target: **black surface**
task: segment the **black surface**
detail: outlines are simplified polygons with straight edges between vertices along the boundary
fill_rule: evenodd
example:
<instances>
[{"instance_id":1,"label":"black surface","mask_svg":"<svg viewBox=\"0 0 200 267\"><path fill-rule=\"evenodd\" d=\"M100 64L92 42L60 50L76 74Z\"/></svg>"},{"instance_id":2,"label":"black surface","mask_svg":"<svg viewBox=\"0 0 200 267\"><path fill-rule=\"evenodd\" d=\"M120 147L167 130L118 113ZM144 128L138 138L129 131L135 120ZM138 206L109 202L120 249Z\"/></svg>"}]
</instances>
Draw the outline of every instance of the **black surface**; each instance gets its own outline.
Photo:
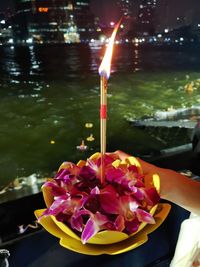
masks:
<instances>
[{"instance_id":1,"label":"black surface","mask_svg":"<svg viewBox=\"0 0 200 267\"><path fill-rule=\"evenodd\" d=\"M35 232L35 233L13 240L3 246L10 251L10 255L9 259L10 267L38 267L42 266L55 267L77 267L82 266L93 267L91 266L100 267L113 267L128 267L132 266L136 267L155 266L167 266L174 253L181 222L190 215L185 210L173 204L169 215L166 220L157 230L150 234L148 242L129 252L113 256L108 255L94 256L89 256L80 254L67 250L59 245L59 240L55 237L54 237L44 230Z\"/></svg>"},{"instance_id":2,"label":"black surface","mask_svg":"<svg viewBox=\"0 0 200 267\"><path fill-rule=\"evenodd\" d=\"M38 193L36 194L30 195L16 200L5 202L1 204L0 205L0 237L1 243L3 243L16 238L19 236L18 231L19 231L18 226L21 225L26 225L35 221L36 219L34 215L34 210L42 208L46 207L45 206L43 198L42 193Z\"/></svg>"}]
</instances>

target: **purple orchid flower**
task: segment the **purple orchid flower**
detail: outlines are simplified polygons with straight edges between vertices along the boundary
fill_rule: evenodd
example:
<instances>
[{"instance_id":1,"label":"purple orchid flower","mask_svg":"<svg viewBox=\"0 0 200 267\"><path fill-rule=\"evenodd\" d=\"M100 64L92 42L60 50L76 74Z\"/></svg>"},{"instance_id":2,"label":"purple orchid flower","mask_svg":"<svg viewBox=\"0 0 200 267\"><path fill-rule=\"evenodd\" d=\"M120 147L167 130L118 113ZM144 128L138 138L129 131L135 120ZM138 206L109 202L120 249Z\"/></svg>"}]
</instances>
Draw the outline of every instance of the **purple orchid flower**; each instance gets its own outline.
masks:
<instances>
[{"instance_id":1,"label":"purple orchid flower","mask_svg":"<svg viewBox=\"0 0 200 267\"><path fill-rule=\"evenodd\" d=\"M84 227L80 227L80 229L84 228L83 229L81 237L82 243L84 244L97 233L101 230L106 229L106 223L109 221L107 217L99 212L97 212L94 214L87 210L82 210L78 212L77 212L74 218L77 222L78 219L80 224L80 222L83 222L82 216L86 216L89 217Z\"/></svg>"},{"instance_id":2,"label":"purple orchid flower","mask_svg":"<svg viewBox=\"0 0 200 267\"><path fill-rule=\"evenodd\" d=\"M53 201L50 207L46 209L42 216L54 215L56 219L65 223L73 230L80 232L81 239L84 244L91 238L99 232L105 229L119 231L131 234L137 231L142 222L151 223L155 223L154 219L149 212L152 207L159 202L160 196L154 187L150 188L146 188L144 182L144 176L140 174L137 166L126 163L112 164L117 159L106 155L105 158L105 184L100 184L101 160L100 154L99 157L90 159L78 166L72 163L68 162L63 163L60 168L54 179L47 182L42 186L50 188L50 191L53 196Z\"/></svg>"}]
</instances>

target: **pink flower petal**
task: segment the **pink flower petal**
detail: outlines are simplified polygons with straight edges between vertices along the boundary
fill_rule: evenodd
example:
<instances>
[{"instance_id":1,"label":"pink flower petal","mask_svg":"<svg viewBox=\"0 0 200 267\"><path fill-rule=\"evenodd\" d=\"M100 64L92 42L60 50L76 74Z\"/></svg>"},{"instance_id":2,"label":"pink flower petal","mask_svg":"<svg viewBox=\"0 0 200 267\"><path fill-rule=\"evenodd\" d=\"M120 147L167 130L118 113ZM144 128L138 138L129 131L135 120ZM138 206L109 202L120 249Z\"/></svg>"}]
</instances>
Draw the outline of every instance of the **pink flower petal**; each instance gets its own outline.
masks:
<instances>
[{"instance_id":1,"label":"pink flower petal","mask_svg":"<svg viewBox=\"0 0 200 267\"><path fill-rule=\"evenodd\" d=\"M100 172L100 170L99 166L97 166L96 162L92 161L94 160L88 159L87 162L87 166L92 170L94 170L92 171L96 174Z\"/></svg>"},{"instance_id":2,"label":"pink flower petal","mask_svg":"<svg viewBox=\"0 0 200 267\"><path fill-rule=\"evenodd\" d=\"M92 216L93 215L90 211L85 209L86 210L80 210L75 213L74 216L75 219L79 217L80 216L87 215Z\"/></svg>"},{"instance_id":3,"label":"pink flower petal","mask_svg":"<svg viewBox=\"0 0 200 267\"><path fill-rule=\"evenodd\" d=\"M105 155L104 158L105 167L107 167L113 163L114 161L114 160L111 156L107 155ZM96 163L99 168L101 165L101 155L97 160L97 161Z\"/></svg>"},{"instance_id":4,"label":"pink flower petal","mask_svg":"<svg viewBox=\"0 0 200 267\"><path fill-rule=\"evenodd\" d=\"M100 193L100 191L98 187L97 186L91 190L90 193L92 195L99 195Z\"/></svg>"},{"instance_id":5,"label":"pink flower petal","mask_svg":"<svg viewBox=\"0 0 200 267\"><path fill-rule=\"evenodd\" d=\"M120 204L118 197L117 199L116 195L110 194L100 194L99 198L100 200L100 204L103 210L108 213L111 214L118 214L119 212L119 202Z\"/></svg>"},{"instance_id":6,"label":"pink flower petal","mask_svg":"<svg viewBox=\"0 0 200 267\"><path fill-rule=\"evenodd\" d=\"M81 216L77 216L79 217L72 216L70 222L72 228L80 232L82 232L83 228L83 220Z\"/></svg>"},{"instance_id":7,"label":"pink flower petal","mask_svg":"<svg viewBox=\"0 0 200 267\"><path fill-rule=\"evenodd\" d=\"M85 209L91 211L89 212L96 213L98 210L99 212L100 207L101 207L99 202L99 198L98 195L92 194L94 195L89 196L86 201L85 200L84 207Z\"/></svg>"},{"instance_id":8,"label":"pink flower petal","mask_svg":"<svg viewBox=\"0 0 200 267\"><path fill-rule=\"evenodd\" d=\"M150 189L146 189L145 191L148 196L152 202L152 206L154 206L156 204L160 201L160 196L155 188L148 188Z\"/></svg>"},{"instance_id":9,"label":"pink flower petal","mask_svg":"<svg viewBox=\"0 0 200 267\"><path fill-rule=\"evenodd\" d=\"M108 223L108 218L104 215L99 212L98 212L93 216L95 216L95 220L97 224L101 226L105 224L107 221Z\"/></svg>"},{"instance_id":10,"label":"pink flower petal","mask_svg":"<svg viewBox=\"0 0 200 267\"><path fill-rule=\"evenodd\" d=\"M120 169L117 169L113 167L111 168L109 168L106 173L106 180L110 182L115 182L121 184L121 182L123 178L124 174Z\"/></svg>"},{"instance_id":11,"label":"pink flower petal","mask_svg":"<svg viewBox=\"0 0 200 267\"><path fill-rule=\"evenodd\" d=\"M53 196L58 196L65 195L67 192L64 188L60 187L55 181L51 181L50 183L49 181L47 182L42 186L45 187L49 187L51 188L51 192Z\"/></svg>"},{"instance_id":12,"label":"pink flower petal","mask_svg":"<svg viewBox=\"0 0 200 267\"><path fill-rule=\"evenodd\" d=\"M119 197L119 195L116 189L111 185L109 185L105 186L102 190L101 188L101 194L110 194L117 197L118 195Z\"/></svg>"},{"instance_id":13,"label":"pink flower petal","mask_svg":"<svg viewBox=\"0 0 200 267\"><path fill-rule=\"evenodd\" d=\"M150 224L154 224L155 222L155 221L151 214L143 210L138 208L135 212L136 212L137 217L140 222L146 222Z\"/></svg>"},{"instance_id":14,"label":"pink flower petal","mask_svg":"<svg viewBox=\"0 0 200 267\"><path fill-rule=\"evenodd\" d=\"M130 200L129 205L130 210L133 212L137 209L139 205L137 201L133 200Z\"/></svg>"},{"instance_id":15,"label":"pink flower petal","mask_svg":"<svg viewBox=\"0 0 200 267\"><path fill-rule=\"evenodd\" d=\"M39 220L44 216L48 216L50 215L57 216L59 213L64 211L66 206L66 199L61 198L57 198L52 204L49 208L47 208L39 218Z\"/></svg>"},{"instance_id":16,"label":"pink flower petal","mask_svg":"<svg viewBox=\"0 0 200 267\"><path fill-rule=\"evenodd\" d=\"M126 232L129 234L131 234L137 231L139 227L139 221L136 219L131 220L133 221L126 221L125 226Z\"/></svg>"},{"instance_id":17,"label":"pink flower petal","mask_svg":"<svg viewBox=\"0 0 200 267\"><path fill-rule=\"evenodd\" d=\"M81 238L82 243L84 244L100 230L100 228L99 227L91 217L87 222L82 233Z\"/></svg>"},{"instance_id":18,"label":"pink flower petal","mask_svg":"<svg viewBox=\"0 0 200 267\"><path fill-rule=\"evenodd\" d=\"M109 220L108 219L105 215L103 215L98 212L95 214L91 215L91 216L88 220L85 226L81 236L82 243L84 244L92 237L101 229L102 229L102 225L106 224Z\"/></svg>"},{"instance_id":19,"label":"pink flower petal","mask_svg":"<svg viewBox=\"0 0 200 267\"><path fill-rule=\"evenodd\" d=\"M129 171L134 173L138 173L138 169L137 166L133 165L129 166L128 169Z\"/></svg>"}]
</instances>

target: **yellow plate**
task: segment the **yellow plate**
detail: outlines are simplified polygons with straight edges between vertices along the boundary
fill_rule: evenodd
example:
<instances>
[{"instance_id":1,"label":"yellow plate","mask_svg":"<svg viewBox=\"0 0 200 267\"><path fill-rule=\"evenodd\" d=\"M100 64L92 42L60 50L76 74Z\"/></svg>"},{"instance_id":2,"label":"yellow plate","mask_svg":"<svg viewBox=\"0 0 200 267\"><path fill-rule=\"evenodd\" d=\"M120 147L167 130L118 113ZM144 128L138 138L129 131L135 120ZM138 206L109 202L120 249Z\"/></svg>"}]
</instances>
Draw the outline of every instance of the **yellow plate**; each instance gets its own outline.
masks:
<instances>
[{"instance_id":1,"label":"yellow plate","mask_svg":"<svg viewBox=\"0 0 200 267\"><path fill-rule=\"evenodd\" d=\"M68 249L82 254L91 255L97 255L106 254L113 255L123 253L136 248L144 243L148 240L148 234L152 232L160 226L167 216L171 208L170 204L158 204L158 207L154 215L154 218L156 222L155 224L149 224L143 229L139 232L133 236L123 241L114 244L106 245L82 244L81 241L75 239L71 237L65 233L55 224L50 216L45 216L41 218L40 223L48 232L60 239L60 245ZM37 210L36 209L35 214L37 218L41 216L45 209Z\"/></svg>"}]
</instances>

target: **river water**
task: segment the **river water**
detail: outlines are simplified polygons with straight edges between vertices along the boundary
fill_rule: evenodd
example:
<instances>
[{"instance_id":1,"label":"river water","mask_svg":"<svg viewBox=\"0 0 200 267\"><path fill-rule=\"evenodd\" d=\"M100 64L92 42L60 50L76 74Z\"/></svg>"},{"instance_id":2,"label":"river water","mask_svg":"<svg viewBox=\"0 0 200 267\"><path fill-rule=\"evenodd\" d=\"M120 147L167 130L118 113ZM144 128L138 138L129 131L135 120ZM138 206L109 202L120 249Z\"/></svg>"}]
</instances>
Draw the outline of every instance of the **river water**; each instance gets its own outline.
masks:
<instances>
[{"instance_id":1,"label":"river water","mask_svg":"<svg viewBox=\"0 0 200 267\"><path fill-rule=\"evenodd\" d=\"M47 176L57 169L63 161L76 161L86 158L94 152L99 151L99 82L98 69L103 53L103 49L94 45L80 45L67 45L28 47L0 47L0 182L0 186L17 177L26 176L36 172L42 176ZM131 45L117 45L114 51L111 77L108 84L108 115L107 138L107 151L112 151L120 149L137 156L152 155L162 149L184 144L189 141L189 136L178 132L170 133L163 137L163 133L157 134L130 125L127 119L138 119L151 116L158 110L176 109L200 104L200 83L198 84L200 77L200 55L197 50L179 49L138 48ZM88 147L87 151L81 151L77 149L83 139ZM192 81L196 81L192 93L188 93L185 89ZM86 141L89 136L95 137L93 141ZM91 128L84 127L86 123L90 123Z\"/></svg>"}]
</instances>

